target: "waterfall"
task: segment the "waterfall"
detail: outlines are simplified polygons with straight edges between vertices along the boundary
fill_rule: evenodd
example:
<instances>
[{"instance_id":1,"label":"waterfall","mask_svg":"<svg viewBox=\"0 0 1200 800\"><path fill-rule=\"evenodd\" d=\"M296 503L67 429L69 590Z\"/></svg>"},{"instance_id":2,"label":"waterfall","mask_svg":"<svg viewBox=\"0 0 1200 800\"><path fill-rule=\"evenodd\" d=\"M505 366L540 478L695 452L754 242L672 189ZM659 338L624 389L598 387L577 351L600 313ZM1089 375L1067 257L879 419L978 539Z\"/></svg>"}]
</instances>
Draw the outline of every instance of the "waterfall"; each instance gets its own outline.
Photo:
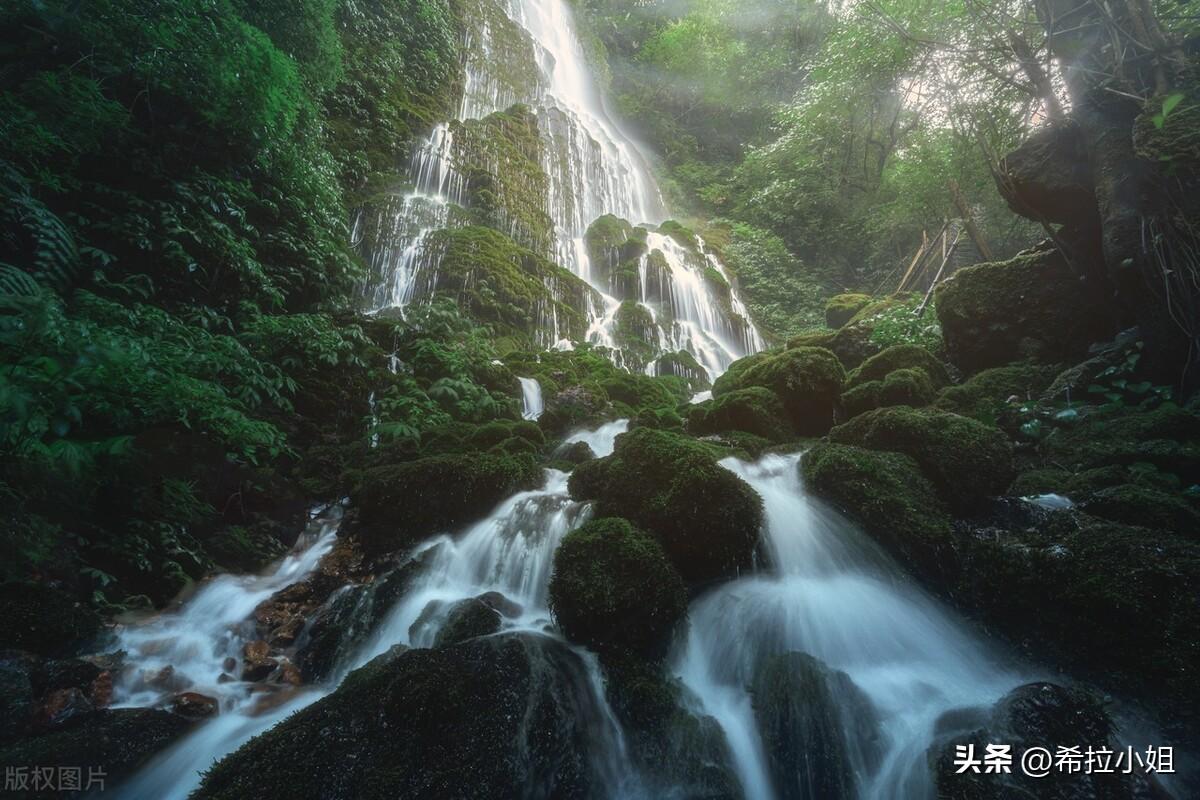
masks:
<instances>
[{"instance_id":1,"label":"waterfall","mask_svg":"<svg viewBox=\"0 0 1200 800\"><path fill-rule=\"evenodd\" d=\"M171 665L182 687L219 698L221 713L160 754L120 790L119 796L136 800L182 800L199 785L204 770L254 737L332 692L347 674L398 643L422 648L432 645L452 603L492 593L503 595L503 630L547 636L552 623L546 601L555 551L565 535L586 521L591 509L570 499L565 472L546 470L543 487L508 498L487 518L457 535L438 535L417 548L425 568L366 643L348 656L333 680L264 703L254 684L221 680L227 657L239 658L254 628L251 616L258 605L278 591L311 576L321 558L332 549L337 529L337 516L319 518L298 545L297 551L264 576L221 576L210 582L178 610L140 625L130 625L121 634L119 645L139 668L121 682L117 705L159 705L170 696L145 687L145 677ZM637 779L628 759L622 731L605 698L601 671L595 656L582 649L570 647L584 670L578 680L592 695L586 707L595 709L599 719L589 721L594 738L590 755L611 797L637 795ZM622 420L572 434L566 442L586 442L599 457L612 454L616 437L628 429L628 421Z\"/></svg>"},{"instance_id":2,"label":"waterfall","mask_svg":"<svg viewBox=\"0 0 1200 800\"><path fill-rule=\"evenodd\" d=\"M643 154L628 133L607 112L600 90L592 76L570 12L564 0L470 0L466 18L464 86L458 122L439 125L414 151L409 172L412 188L357 218L354 232L374 276L365 301L371 312L392 309L402 314L406 306L428 300L438 289L440 255L430 242L434 232L468 223L471 190L462 168L471 155L455 127L463 121L480 120L520 102L536 115L541 169L546 181L541 211L551 223L553 240L546 254L601 294L599 303L588 299L579 310L588 317L587 341L613 349L617 363L624 364L617 328L617 309L627 300L643 306L659 327L653 338L659 355L681 351L689 352L713 379L739 358L763 349L764 343L717 256L698 242L698 253L691 253L663 234L652 233L644 260L663 257L669 266L663 293L667 302L609 292L591 261L584 238L591 223L608 214L639 224L659 224L668 217L661 191ZM563 348L572 344L561 330L539 332L539 340ZM516 226L504 211L505 233L515 234ZM714 288L705 279L714 273L726 286ZM487 164L502 169L491 157Z\"/></svg>"},{"instance_id":3,"label":"waterfall","mask_svg":"<svg viewBox=\"0 0 1200 800\"><path fill-rule=\"evenodd\" d=\"M1003 662L944 607L915 587L878 547L841 516L804 493L798 470L800 456L770 455L755 463L729 459L721 463L749 483L764 499L766 518L764 535L771 562L770 569L722 586L692 603L689 630L677 645L672 669L694 693L704 710L721 723L748 800L766 800L775 796L747 687L767 657L795 651L813 656L832 669L844 672L872 703L879 718L881 757L876 765L855 764L857 796L877 800L934 797L926 756L938 717L955 708L989 706L1028 677L996 665Z\"/></svg>"},{"instance_id":4,"label":"waterfall","mask_svg":"<svg viewBox=\"0 0 1200 800\"><path fill-rule=\"evenodd\" d=\"M539 419L544 411L544 403L541 385L536 379L521 377L519 380L522 390L523 406L522 415L525 420L535 421Z\"/></svg>"}]
</instances>

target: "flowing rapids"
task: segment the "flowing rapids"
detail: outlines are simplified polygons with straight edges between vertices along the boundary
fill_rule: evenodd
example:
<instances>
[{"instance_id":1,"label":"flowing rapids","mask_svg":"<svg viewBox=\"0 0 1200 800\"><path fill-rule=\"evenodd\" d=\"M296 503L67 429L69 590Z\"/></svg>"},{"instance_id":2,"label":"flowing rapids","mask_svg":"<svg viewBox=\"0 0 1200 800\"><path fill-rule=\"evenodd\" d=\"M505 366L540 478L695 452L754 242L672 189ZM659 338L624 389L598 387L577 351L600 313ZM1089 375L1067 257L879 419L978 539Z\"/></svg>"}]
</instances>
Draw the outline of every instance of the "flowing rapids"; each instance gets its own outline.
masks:
<instances>
[{"instance_id":1,"label":"flowing rapids","mask_svg":"<svg viewBox=\"0 0 1200 800\"><path fill-rule=\"evenodd\" d=\"M933 789L926 756L938 717L955 708L988 706L1023 681L1017 673L999 666L1000 660L945 609L914 586L879 548L838 514L804 493L798 471L800 456L771 455L754 464L732 459L722 463L749 483L764 498L769 569L721 587L692 603L689 629L676 649L673 669L698 699L702 710L720 722L748 799L759 800L775 797L747 688L766 657L795 651L814 656L833 669L845 672L873 703L882 723L883 757L873 772L851 742L850 755L859 797L875 800L933 797Z\"/></svg>"},{"instance_id":2,"label":"flowing rapids","mask_svg":"<svg viewBox=\"0 0 1200 800\"><path fill-rule=\"evenodd\" d=\"M120 705L153 706L165 700L172 692L146 685L146 679L169 665L179 680L173 686L218 697L222 712L156 758L119 792L119 797L152 800L186 798L213 763L298 710L330 694L346 674L396 645L431 646L451 603L499 591L516 611L505 619L505 629L553 636L546 601L555 550L565 535L587 519L589 508L569 498L565 473L547 469L543 488L510 497L486 519L457 536L436 536L417 549L425 558L423 571L366 644L349 655L328 684L300 689L293 695L264 702L249 683L220 680L226 657L240 657L242 647L253 635L252 611L272 594L309 576L332 547L337 528L335 517L320 518L297 547L272 573L261 577L222 576L211 581L177 611L123 631L119 645L140 668L121 685ZM578 661L563 667L581 670L573 679L588 694L579 705L592 710L597 719L589 720L595 771L605 782L612 797L629 797L638 794L634 770L630 767L622 732L605 699L601 673L594 655L574 648ZM569 436L568 442L586 442L598 456L611 455L615 438L628 429L626 420Z\"/></svg>"}]
</instances>

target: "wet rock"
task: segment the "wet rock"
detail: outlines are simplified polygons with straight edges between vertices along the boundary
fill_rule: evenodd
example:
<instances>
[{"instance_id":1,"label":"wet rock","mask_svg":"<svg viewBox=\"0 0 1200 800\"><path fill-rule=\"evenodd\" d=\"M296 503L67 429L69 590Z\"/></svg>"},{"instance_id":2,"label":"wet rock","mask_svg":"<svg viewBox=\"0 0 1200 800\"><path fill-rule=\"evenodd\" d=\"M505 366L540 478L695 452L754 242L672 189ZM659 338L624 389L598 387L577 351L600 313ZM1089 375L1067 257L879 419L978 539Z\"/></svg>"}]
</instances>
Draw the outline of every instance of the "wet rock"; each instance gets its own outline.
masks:
<instances>
[{"instance_id":1,"label":"wet rock","mask_svg":"<svg viewBox=\"0 0 1200 800\"><path fill-rule=\"evenodd\" d=\"M81 689L72 687L52 691L45 697L33 716L32 724L34 729L43 731L58 727L77 717L95 710L93 704Z\"/></svg>"},{"instance_id":2,"label":"wet rock","mask_svg":"<svg viewBox=\"0 0 1200 800\"><path fill-rule=\"evenodd\" d=\"M1109 297L1094 297L1088 284L1082 282L1057 250L1028 251L1006 262L985 263L960 270L936 290L936 309L950 361L967 374L1028 359L1041 363L1069 362L1085 356L1093 342L1108 340L1116 333L1115 316L1109 309Z\"/></svg>"},{"instance_id":3,"label":"wet rock","mask_svg":"<svg viewBox=\"0 0 1200 800\"><path fill-rule=\"evenodd\" d=\"M480 595L477 599L496 611L504 617L511 619L518 619L524 612L524 608L518 603L511 600L501 593L493 591Z\"/></svg>"},{"instance_id":4,"label":"wet rock","mask_svg":"<svg viewBox=\"0 0 1200 800\"><path fill-rule=\"evenodd\" d=\"M43 583L7 582L0 585L0 640L5 646L23 650L40 655L59 656L71 655L85 649L101 630L101 619L97 614L65 593Z\"/></svg>"},{"instance_id":5,"label":"wet rock","mask_svg":"<svg viewBox=\"0 0 1200 800\"><path fill-rule=\"evenodd\" d=\"M178 691L186 688L189 682L187 678L177 674L174 666L168 665L155 671L143 673L143 679L145 684L150 687L162 691Z\"/></svg>"},{"instance_id":6,"label":"wet rock","mask_svg":"<svg viewBox=\"0 0 1200 800\"><path fill-rule=\"evenodd\" d=\"M595 453L587 442L579 441L564 446L562 450L558 455L559 459L573 465L578 465L593 460L597 457Z\"/></svg>"},{"instance_id":7,"label":"wet rock","mask_svg":"<svg viewBox=\"0 0 1200 800\"><path fill-rule=\"evenodd\" d=\"M466 599L453 604L447 610L444 622L439 630L434 643L434 647L445 647L478 637L485 636L498 632L501 626L501 615L490 606L478 599Z\"/></svg>"},{"instance_id":8,"label":"wet rock","mask_svg":"<svg viewBox=\"0 0 1200 800\"><path fill-rule=\"evenodd\" d=\"M147 709L117 709L92 712L78 716L68 725L43 734L22 739L0 749L0 774L9 768L27 768L33 765L60 765L79 766L86 777L90 769L103 771L107 788L115 787L133 774L153 756L177 740L191 728L192 722L167 711Z\"/></svg>"},{"instance_id":9,"label":"wet rock","mask_svg":"<svg viewBox=\"0 0 1200 800\"><path fill-rule=\"evenodd\" d=\"M755 719L762 741L772 782L782 800L849 800L858 797L861 789L856 776L867 777L877 768L882 749L878 717L870 701L845 673L832 670L807 654L793 652L768 659L757 671L751 689Z\"/></svg>"},{"instance_id":10,"label":"wet rock","mask_svg":"<svg viewBox=\"0 0 1200 800\"><path fill-rule=\"evenodd\" d=\"M184 692L174 696L171 701L172 711L185 718L194 720L206 718L217 715L219 711L219 703L215 698L195 692Z\"/></svg>"},{"instance_id":11,"label":"wet rock","mask_svg":"<svg viewBox=\"0 0 1200 800\"><path fill-rule=\"evenodd\" d=\"M830 502L860 524L867 533L904 566L919 575L941 583L953 566L950 556L953 545L950 517L945 506L914 460L900 453L878 452L861 448L822 442L806 453L801 463L804 480L814 493Z\"/></svg>"},{"instance_id":12,"label":"wet rock","mask_svg":"<svg viewBox=\"0 0 1200 800\"><path fill-rule=\"evenodd\" d=\"M588 754L604 751L604 720L582 658L554 639L528 634L512 634L480 638L437 650L415 650L384 656L350 675L333 694L300 711L214 766L195 795L199 799L286 796L289 787L303 786L307 795L329 799L366 797L549 797L580 798L604 795L606 769Z\"/></svg>"},{"instance_id":13,"label":"wet rock","mask_svg":"<svg viewBox=\"0 0 1200 800\"><path fill-rule=\"evenodd\" d=\"M596 515L625 517L657 539L680 574L693 585L731 576L752 565L763 517L761 500L749 485L718 464L714 451L700 442L669 432L640 428L618 438L613 456L578 466L568 483L574 499L596 500Z\"/></svg>"},{"instance_id":14,"label":"wet rock","mask_svg":"<svg viewBox=\"0 0 1200 800\"><path fill-rule=\"evenodd\" d=\"M93 663L80 659L46 659L39 664L33 675L34 690L40 695L67 688L88 688L101 674L101 669Z\"/></svg>"},{"instance_id":15,"label":"wet rock","mask_svg":"<svg viewBox=\"0 0 1200 800\"><path fill-rule=\"evenodd\" d=\"M570 640L602 653L611 651L630 652L648 657L663 657L679 622L686 617L687 595L684 583L655 539L621 518L602 518L590 522L566 536L555 555L553 576L549 587L550 607L559 626Z\"/></svg>"},{"instance_id":16,"label":"wet rock","mask_svg":"<svg viewBox=\"0 0 1200 800\"><path fill-rule=\"evenodd\" d=\"M33 674L38 663L35 657L27 653L16 651L0 651L0 744L8 740L24 733L34 708L35 696L33 685Z\"/></svg>"},{"instance_id":17,"label":"wet rock","mask_svg":"<svg viewBox=\"0 0 1200 800\"><path fill-rule=\"evenodd\" d=\"M270 657L270 645L264 641L254 641L246 644L243 649L243 661L241 675L242 681L255 682L267 679L275 670L278 665L277 661Z\"/></svg>"},{"instance_id":18,"label":"wet rock","mask_svg":"<svg viewBox=\"0 0 1200 800\"><path fill-rule=\"evenodd\" d=\"M1046 683L1033 683L1014 689L994 706L982 727L945 738L931 748L929 755L940 800L1000 800L1011 797L1024 797L1048 800L1131 800L1169 797L1143 775L1074 772L1052 769L1046 777L1030 778L1019 767L1022 755L1030 747L1048 747L1055 753L1059 747L1076 747L1081 755L1091 748L1120 747L1113 738L1114 724L1096 698L1084 691ZM1009 773L960 772L955 763L957 746L973 747L977 758L982 758L987 744L1011 744L1014 767ZM974 721L969 718L943 719L937 727L944 732L953 731L956 726Z\"/></svg>"}]
</instances>

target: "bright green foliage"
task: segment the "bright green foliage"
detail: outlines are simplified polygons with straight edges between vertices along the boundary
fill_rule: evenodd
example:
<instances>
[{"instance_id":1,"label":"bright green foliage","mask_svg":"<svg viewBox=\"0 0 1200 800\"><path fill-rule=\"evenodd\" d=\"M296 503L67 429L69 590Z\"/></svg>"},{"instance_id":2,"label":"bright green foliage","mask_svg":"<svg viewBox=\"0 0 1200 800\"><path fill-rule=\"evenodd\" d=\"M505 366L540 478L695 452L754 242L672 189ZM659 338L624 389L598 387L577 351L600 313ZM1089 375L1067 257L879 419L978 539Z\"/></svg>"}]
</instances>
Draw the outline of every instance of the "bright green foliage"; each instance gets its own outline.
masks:
<instances>
[{"instance_id":1,"label":"bright green foliage","mask_svg":"<svg viewBox=\"0 0 1200 800\"><path fill-rule=\"evenodd\" d=\"M684 583L655 539L622 518L596 519L567 535L555 555L554 570L549 589L549 601L555 620L568 639L599 652L627 652L648 657L660 657L665 654L675 628L687 615L687 596Z\"/></svg>"}]
</instances>

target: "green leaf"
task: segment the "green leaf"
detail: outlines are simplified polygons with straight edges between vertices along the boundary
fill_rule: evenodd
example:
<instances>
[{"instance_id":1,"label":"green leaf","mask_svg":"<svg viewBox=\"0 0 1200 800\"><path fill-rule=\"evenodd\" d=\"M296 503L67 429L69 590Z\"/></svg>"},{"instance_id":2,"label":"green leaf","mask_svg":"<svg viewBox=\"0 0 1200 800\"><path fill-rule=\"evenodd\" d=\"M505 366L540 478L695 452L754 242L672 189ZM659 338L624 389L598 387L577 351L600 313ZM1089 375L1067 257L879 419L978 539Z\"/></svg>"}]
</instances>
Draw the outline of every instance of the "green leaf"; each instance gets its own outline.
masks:
<instances>
[{"instance_id":1,"label":"green leaf","mask_svg":"<svg viewBox=\"0 0 1200 800\"><path fill-rule=\"evenodd\" d=\"M1164 119L1169 116L1176 107L1182 102L1185 97L1184 93L1175 93L1163 99L1162 110L1162 115Z\"/></svg>"}]
</instances>

